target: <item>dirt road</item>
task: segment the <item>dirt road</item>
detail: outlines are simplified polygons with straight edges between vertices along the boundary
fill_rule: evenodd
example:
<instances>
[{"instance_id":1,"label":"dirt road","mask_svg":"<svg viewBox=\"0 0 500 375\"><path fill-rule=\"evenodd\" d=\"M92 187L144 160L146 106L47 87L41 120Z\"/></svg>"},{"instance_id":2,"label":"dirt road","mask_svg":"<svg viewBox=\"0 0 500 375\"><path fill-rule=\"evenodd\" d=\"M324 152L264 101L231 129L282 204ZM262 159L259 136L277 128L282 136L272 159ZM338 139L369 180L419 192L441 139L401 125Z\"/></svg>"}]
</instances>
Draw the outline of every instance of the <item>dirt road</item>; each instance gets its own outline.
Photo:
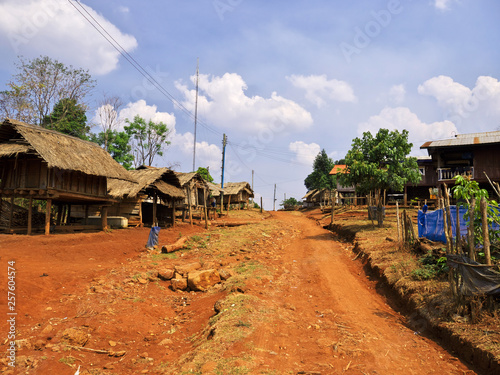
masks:
<instances>
[{"instance_id":1,"label":"dirt road","mask_svg":"<svg viewBox=\"0 0 500 375\"><path fill-rule=\"evenodd\" d=\"M73 375L80 365L80 375L165 374L406 374L475 374L471 369L433 342L409 327L402 316L392 310L375 290L375 284L365 276L359 262L353 261L352 244L333 241L332 234L301 213L275 212L265 220L256 212L248 217L254 224L238 228L212 229L205 231L202 227L183 225L159 232L161 243L172 243L181 235L195 235L203 240L173 258L162 258L146 252L144 248L148 233L147 227L108 233L87 233L44 236L0 236L1 291L6 290L6 261L15 259L17 270L16 289L18 316L16 335L20 342L17 353L17 369L9 368L5 360L0 363L0 371L9 374L41 374L52 373ZM265 278L256 273L241 284L231 280L205 293L172 291L167 281L151 279L151 271L196 262L209 267L221 267L232 271L236 278L241 269L255 267L265 270ZM255 316L251 319L243 314L227 327L229 339L217 340L224 328L214 323L217 318L229 313L235 303L226 304L230 298L243 301L244 309ZM87 336L86 350L65 347L62 337L67 328L77 328ZM7 353L6 325L4 320L1 325L0 351ZM223 308L217 313L213 307L221 301ZM124 356L105 355L109 352L124 352ZM6 304L1 302L2 314L6 314Z\"/></svg>"},{"instance_id":2,"label":"dirt road","mask_svg":"<svg viewBox=\"0 0 500 375\"><path fill-rule=\"evenodd\" d=\"M332 241L332 235L313 221L302 216L293 216L285 212L272 213L275 219L300 229L301 235L281 253L284 273L264 298L281 306L281 316L270 324L263 325L251 339L257 349L253 354L261 360L260 370L273 369L279 373L366 374L474 374L468 367L433 342L407 327L403 318L386 304L384 298L375 292L374 285L364 275L358 262L353 261L354 256L347 245Z\"/></svg>"}]
</instances>

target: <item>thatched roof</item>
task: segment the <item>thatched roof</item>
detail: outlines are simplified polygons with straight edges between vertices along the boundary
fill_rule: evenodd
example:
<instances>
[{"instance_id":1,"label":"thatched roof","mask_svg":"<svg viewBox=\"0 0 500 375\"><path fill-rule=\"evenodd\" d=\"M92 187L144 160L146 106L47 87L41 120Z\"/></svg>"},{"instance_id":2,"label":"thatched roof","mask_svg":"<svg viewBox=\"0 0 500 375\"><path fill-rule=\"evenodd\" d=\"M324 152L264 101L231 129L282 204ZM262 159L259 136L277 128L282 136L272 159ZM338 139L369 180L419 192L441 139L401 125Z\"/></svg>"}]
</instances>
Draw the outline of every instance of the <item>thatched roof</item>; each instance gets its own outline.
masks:
<instances>
[{"instance_id":1,"label":"thatched roof","mask_svg":"<svg viewBox=\"0 0 500 375\"><path fill-rule=\"evenodd\" d=\"M193 179L195 179L199 182L206 186L207 186L207 181L203 179L203 178L199 173L195 172L184 173L180 172L175 172L175 173L178 178L180 182L180 185L183 187Z\"/></svg>"},{"instance_id":2,"label":"thatched roof","mask_svg":"<svg viewBox=\"0 0 500 375\"><path fill-rule=\"evenodd\" d=\"M101 176L127 180L133 180L125 168L118 163L104 150L95 143L89 142L57 132L10 119L6 119L0 126L0 158L22 154L30 154L38 156L46 162L49 168L58 168L62 170L68 170L79 171L88 175Z\"/></svg>"},{"instance_id":3,"label":"thatched roof","mask_svg":"<svg viewBox=\"0 0 500 375\"><path fill-rule=\"evenodd\" d=\"M224 184L224 195L237 195L240 191L245 190L246 190L250 197L254 197L254 194L249 183L247 182L243 182L233 183L229 182ZM215 192L211 193L215 196L219 196L221 194L217 192ZM217 184L217 185L220 189L221 184Z\"/></svg>"},{"instance_id":4,"label":"thatched roof","mask_svg":"<svg viewBox=\"0 0 500 375\"><path fill-rule=\"evenodd\" d=\"M184 198L184 193L181 187L179 179L173 171L167 168L162 168L144 167L138 170L128 171L137 183L133 183L115 179L108 179L108 193L115 198L131 198L136 197L139 193L144 192L146 189L155 188L161 193L170 197L178 199Z\"/></svg>"},{"instance_id":5,"label":"thatched roof","mask_svg":"<svg viewBox=\"0 0 500 375\"><path fill-rule=\"evenodd\" d=\"M225 190L220 187L221 186L210 182L207 182L208 187L210 191L213 196L219 196L220 192L224 192L225 194Z\"/></svg>"}]
</instances>

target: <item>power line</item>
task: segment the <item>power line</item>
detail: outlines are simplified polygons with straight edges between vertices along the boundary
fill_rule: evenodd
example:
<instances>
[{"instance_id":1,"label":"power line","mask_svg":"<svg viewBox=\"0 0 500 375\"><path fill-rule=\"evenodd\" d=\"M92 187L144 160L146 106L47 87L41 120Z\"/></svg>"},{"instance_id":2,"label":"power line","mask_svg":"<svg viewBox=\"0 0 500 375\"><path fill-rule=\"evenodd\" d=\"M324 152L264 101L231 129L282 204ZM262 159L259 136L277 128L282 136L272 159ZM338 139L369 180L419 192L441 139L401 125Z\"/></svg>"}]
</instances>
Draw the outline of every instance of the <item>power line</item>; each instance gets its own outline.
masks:
<instances>
[{"instance_id":1,"label":"power line","mask_svg":"<svg viewBox=\"0 0 500 375\"><path fill-rule=\"evenodd\" d=\"M150 74L144 69L140 63L121 46L119 42L110 35L107 31L85 8L78 0L67 0L100 35L144 77L156 88L176 106L183 112L194 120L194 114L188 109L171 94ZM203 122L198 120L198 123L215 134L220 135L222 133ZM84 11L88 16L88 17L83 13ZM78 8L74 3L78 4ZM95 25L99 25L99 28Z\"/></svg>"}]
</instances>

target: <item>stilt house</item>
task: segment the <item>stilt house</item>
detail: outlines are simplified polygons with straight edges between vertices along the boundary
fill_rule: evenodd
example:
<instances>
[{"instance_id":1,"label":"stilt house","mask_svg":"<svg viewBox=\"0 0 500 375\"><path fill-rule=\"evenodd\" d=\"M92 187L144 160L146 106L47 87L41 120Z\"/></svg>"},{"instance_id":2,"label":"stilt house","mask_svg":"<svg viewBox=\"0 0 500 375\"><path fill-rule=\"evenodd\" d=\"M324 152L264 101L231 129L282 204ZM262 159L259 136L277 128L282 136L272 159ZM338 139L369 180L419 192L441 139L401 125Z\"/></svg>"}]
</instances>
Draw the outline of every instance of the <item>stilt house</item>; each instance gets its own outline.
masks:
<instances>
[{"instance_id":1,"label":"stilt house","mask_svg":"<svg viewBox=\"0 0 500 375\"><path fill-rule=\"evenodd\" d=\"M87 207L91 204L101 206L103 227L107 226L107 207L115 201L107 192L107 178L112 178L133 184L134 178L106 152L96 144L73 137L11 119L6 119L0 126L0 199L10 199L10 209L7 228L2 229L13 230L14 202L15 198L26 198L28 206L27 233L31 234L32 230L33 200L46 201L44 231L48 235L53 224L61 224L61 207L67 207L67 218L72 205L79 204ZM51 215L53 203L60 208L56 221ZM6 212L0 212L0 216L4 216ZM0 210L5 206L0 203Z\"/></svg>"}]
</instances>

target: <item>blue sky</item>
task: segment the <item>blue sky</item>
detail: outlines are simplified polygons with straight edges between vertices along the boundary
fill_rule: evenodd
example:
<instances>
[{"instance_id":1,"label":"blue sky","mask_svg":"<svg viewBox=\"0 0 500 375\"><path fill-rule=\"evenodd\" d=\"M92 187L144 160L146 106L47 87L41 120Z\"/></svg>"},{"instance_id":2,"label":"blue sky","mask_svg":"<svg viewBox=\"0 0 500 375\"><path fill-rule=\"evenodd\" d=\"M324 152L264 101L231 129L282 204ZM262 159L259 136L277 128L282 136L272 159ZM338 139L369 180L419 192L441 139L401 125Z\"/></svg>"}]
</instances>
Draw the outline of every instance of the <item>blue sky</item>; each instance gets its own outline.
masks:
<instances>
[{"instance_id":1,"label":"blue sky","mask_svg":"<svg viewBox=\"0 0 500 375\"><path fill-rule=\"evenodd\" d=\"M500 2L493 0L427 0L339 1L335 0L291 1L230 0L110 1L84 0L79 3L67 0L0 0L0 89L4 89L14 73L18 55L29 59L46 54L66 64L87 69L97 81L87 117L97 123L93 131L99 131L96 110L104 94L120 97L124 103L119 114L123 120L137 115L167 123L171 131L171 145L163 157L155 161L155 166L171 166L178 171L191 172L193 147L195 75L198 57L200 67L196 166L208 166L217 183L221 178L222 133L228 135L225 181L251 181L254 170L254 188L258 198L263 195L265 209L271 209L275 183L277 187L277 205L286 196L300 198L306 193L303 180L312 170L312 160L322 148L335 160L342 158L349 149L353 138L361 136L364 131L376 132L381 127L409 131L415 155L424 154L418 148L426 141L451 137L455 134L500 130ZM154 87L85 20L75 7L102 26L162 87L161 91Z\"/></svg>"}]
</instances>

